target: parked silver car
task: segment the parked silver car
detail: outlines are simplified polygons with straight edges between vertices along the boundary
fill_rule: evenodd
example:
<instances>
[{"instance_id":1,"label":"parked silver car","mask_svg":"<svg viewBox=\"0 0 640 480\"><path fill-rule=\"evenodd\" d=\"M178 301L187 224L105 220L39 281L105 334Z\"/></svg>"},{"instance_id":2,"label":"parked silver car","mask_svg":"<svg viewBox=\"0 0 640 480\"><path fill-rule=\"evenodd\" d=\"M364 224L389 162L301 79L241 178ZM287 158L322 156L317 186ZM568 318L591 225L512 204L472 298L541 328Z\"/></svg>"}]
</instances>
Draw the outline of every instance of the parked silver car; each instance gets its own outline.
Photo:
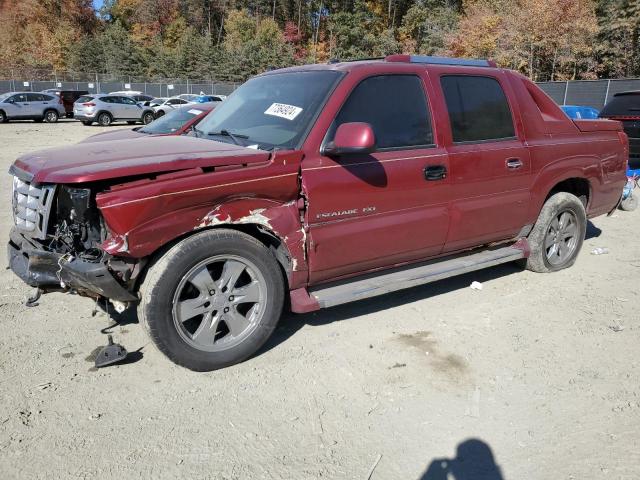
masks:
<instances>
[{"instance_id":1,"label":"parked silver car","mask_svg":"<svg viewBox=\"0 0 640 480\"><path fill-rule=\"evenodd\" d=\"M90 125L95 122L102 126L107 126L116 121L123 120L130 124L134 124L140 122L146 125L155 119L153 108L142 106L130 97L117 95L103 95L86 95L79 98L74 104L74 118L78 119L85 125Z\"/></svg>"},{"instance_id":2,"label":"parked silver car","mask_svg":"<svg viewBox=\"0 0 640 480\"><path fill-rule=\"evenodd\" d=\"M159 118L169 112L188 104L193 103L193 102L177 97L172 97L167 99L163 102L153 108L155 112L155 118Z\"/></svg>"},{"instance_id":3,"label":"parked silver car","mask_svg":"<svg viewBox=\"0 0 640 480\"><path fill-rule=\"evenodd\" d=\"M39 122L46 121L49 123L53 123L57 122L60 116L65 116L65 108L58 96L45 93L33 92L10 92L0 95L0 123L4 123L10 120L16 120L29 119Z\"/></svg>"}]
</instances>

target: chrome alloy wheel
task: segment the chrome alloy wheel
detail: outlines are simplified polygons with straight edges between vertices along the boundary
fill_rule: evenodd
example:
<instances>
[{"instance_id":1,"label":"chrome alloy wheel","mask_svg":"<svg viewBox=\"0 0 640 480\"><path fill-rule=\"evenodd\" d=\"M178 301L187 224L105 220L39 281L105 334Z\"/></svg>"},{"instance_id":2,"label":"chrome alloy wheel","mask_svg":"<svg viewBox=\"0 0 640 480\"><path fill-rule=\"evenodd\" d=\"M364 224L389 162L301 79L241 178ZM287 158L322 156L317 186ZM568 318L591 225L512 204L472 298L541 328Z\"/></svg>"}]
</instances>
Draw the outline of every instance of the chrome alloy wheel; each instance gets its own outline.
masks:
<instances>
[{"instance_id":1,"label":"chrome alloy wheel","mask_svg":"<svg viewBox=\"0 0 640 480\"><path fill-rule=\"evenodd\" d=\"M174 294L172 313L175 327L182 338L194 348L205 351L214 352L229 349L240 343L254 331L265 311L267 288L264 276L252 262L242 257L231 255L217 255L201 261L183 276Z\"/></svg>"},{"instance_id":2,"label":"chrome alloy wheel","mask_svg":"<svg viewBox=\"0 0 640 480\"><path fill-rule=\"evenodd\" d=\"M564 210L554 217L549 225L545 239L544 246L547 260L551 265L556 266L562 264L572 257L576 249L578 242L578 233L579 231L577 218L573 212L569 210Z\"/></svg>"}]
</instances>

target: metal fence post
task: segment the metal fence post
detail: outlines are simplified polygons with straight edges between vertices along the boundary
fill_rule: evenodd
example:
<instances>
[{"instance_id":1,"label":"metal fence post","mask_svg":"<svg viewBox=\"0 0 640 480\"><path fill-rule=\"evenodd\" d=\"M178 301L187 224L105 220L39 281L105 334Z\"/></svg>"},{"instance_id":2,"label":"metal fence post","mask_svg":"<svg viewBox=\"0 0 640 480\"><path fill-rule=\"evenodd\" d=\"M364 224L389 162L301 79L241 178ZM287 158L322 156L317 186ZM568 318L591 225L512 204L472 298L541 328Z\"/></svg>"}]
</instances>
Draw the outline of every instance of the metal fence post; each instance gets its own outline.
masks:
<instances>
[{"instance_id":1,"label":"metal fence post","mask_svg":"<svg viewBox=\"0 0 640 480\"><path fill-rule=\"evenodd\" d=\"M565 90L564 94L563 105L566 105L567 95L568 93L569 81L566 81L565 86Z\"/></svg>"},{"instance_id":2,"label":"metal fence post","mask_svg":"<svg viewBox=\"0 0 640 480\"><path fill-rule=\"evenodd\" d=\"M604 105L606 105L608 101L609 94L611 82L611 79L608 79L607 84L606 92L605 96Z\"/></svg>"}]
</instances>

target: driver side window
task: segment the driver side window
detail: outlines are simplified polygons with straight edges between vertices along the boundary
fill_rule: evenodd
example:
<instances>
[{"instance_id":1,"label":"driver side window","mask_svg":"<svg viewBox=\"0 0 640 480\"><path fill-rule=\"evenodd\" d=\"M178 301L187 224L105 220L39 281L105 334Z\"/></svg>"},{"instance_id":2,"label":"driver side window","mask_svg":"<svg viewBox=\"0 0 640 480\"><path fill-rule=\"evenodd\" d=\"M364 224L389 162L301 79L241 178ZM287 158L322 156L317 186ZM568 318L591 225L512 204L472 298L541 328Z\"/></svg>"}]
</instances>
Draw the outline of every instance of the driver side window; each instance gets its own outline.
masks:
<instances>
[{"instance_id":1,"label":"driver side window","mask_svg":"<svg viewBox=\"0 0 640 480\"><path fill-rule=\"evenodd\" d=\"M356 122L365 122L371 125L374 132L378 149L399 149L433 145L433 136L426 98L421 79L415 75L380 75L365 79L355 87L342 107L331 127L326 140L333 140L337 127L343 123Z\"/></svg>"}]
</instances>

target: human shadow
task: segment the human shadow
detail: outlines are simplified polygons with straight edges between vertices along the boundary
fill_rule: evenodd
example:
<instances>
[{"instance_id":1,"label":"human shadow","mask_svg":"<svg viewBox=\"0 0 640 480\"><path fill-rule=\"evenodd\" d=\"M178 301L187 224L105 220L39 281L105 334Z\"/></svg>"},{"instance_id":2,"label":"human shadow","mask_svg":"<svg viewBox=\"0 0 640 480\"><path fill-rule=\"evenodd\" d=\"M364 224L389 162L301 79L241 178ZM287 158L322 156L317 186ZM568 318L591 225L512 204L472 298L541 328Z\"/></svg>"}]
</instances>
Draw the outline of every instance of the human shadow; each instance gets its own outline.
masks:
<instances>
[{"instance_id":1,"label":"human shadow","mask_svg":"<svg viewBox=\"0 0 640 480\"><path fill-rule=\"evenodd\" d=\"M419 480L504 480L500 468L495 462L492 450L488 444L479 439L471 438L460 443L457 448L455 457L451 459L446 458L434 459L430 464Z\"/></svg>"}]
</instances>

